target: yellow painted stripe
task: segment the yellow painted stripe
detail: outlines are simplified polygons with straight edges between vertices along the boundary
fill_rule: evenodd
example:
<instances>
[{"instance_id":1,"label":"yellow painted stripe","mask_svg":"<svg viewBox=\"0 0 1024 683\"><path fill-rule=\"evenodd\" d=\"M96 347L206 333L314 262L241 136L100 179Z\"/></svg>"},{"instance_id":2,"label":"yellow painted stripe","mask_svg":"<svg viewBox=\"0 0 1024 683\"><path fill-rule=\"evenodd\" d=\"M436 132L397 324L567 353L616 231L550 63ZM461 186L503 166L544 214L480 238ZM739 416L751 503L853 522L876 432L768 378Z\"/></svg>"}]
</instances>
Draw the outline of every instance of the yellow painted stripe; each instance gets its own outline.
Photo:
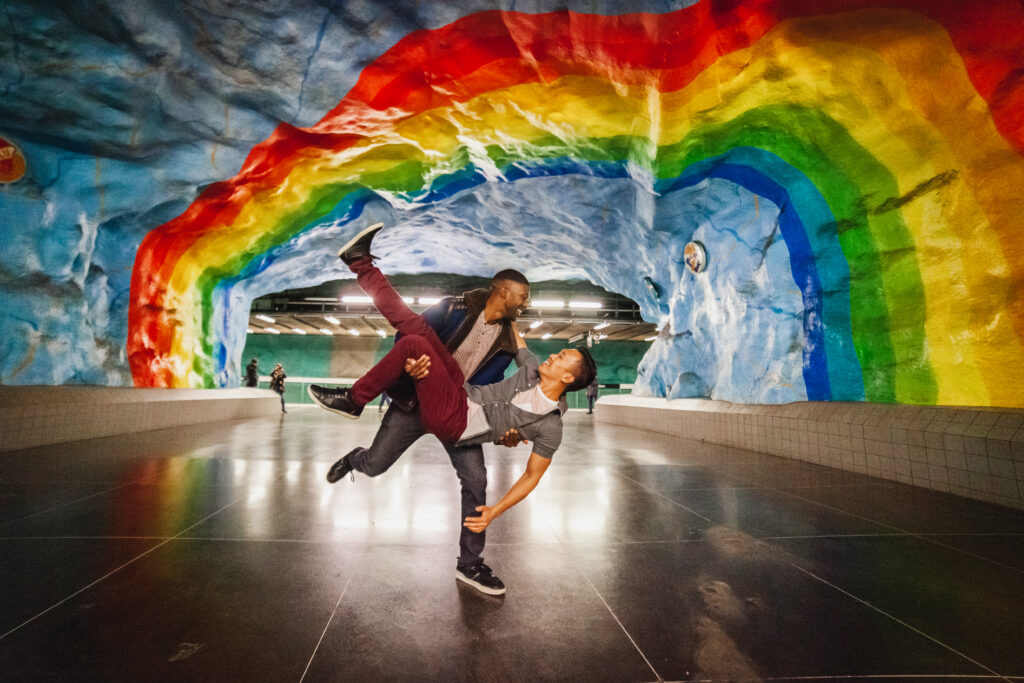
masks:
<instances>
[{"instance_id":1,"label":"yellow painted stripe","mask_svg":"<svg viewBox=\"0 0 1024 683\"><path fill-rule=\"evenodd\" d=\"M976 95L943 28L918 16L899 12L874 12L862 22L810 19L782 23L751 48L724 57L681 91L662 95L655 90L583 77L563 77L548 85L530 84L494 91L452 110L431 111L396 122L394 129L342 153L306 160L295 168L284 185L249 202L232 227L204 237L179 261L170 285L182 310L193 310L192 285L202 270L251 245L259 236L301 205L311 186L360 178L365 173L385 171L410 152L435 164L437 174L451 169L453 153L464 144L483 166L485 144L520 145L553 133L567 140L639 134L669 145L702 125L730 120L750 109L774 103L793 103L821 110L846 127L854 138L895 174L901 193L909 192L938 173L956 168L961 178L901 207L916 244L926 295L926 332L942 403L1013 405L1019 402L1019 375L1011 381L995 381L1011 368L1024 368L1024 351L1004 311L1008 266L992 228L1012 228L1005 206L1014 195L1007 182L1022 177L1022 160L997 133L983 101ZM173 352L189 356L178 342L194 338L194 323L188 315ZM972 258L963 261L957 251L967 245ZM983 358L976 358L973 345L984 342ZM948 61L942 69L934 69L937 56ZM936 107L935 93L947 100L945 106ZM887 235L875 234L876 241L884 247ZM906 36L915 35L911 51ZM1001 160L994 168L986 160Z\"/></svg>"}]
</instances>

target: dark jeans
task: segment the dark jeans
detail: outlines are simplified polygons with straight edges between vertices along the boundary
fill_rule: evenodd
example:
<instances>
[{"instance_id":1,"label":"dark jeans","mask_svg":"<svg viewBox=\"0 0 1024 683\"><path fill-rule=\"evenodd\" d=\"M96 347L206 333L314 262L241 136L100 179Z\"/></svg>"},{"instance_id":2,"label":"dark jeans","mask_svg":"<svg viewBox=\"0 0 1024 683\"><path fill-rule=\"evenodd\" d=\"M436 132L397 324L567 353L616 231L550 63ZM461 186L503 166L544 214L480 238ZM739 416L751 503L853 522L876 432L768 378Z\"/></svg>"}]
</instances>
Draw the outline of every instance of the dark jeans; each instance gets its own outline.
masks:
<instances>
[{"instance_id":1,"label":"dark jeans","mask_svg":"<svg viewBox=\"0 0 1024 683\"><path fill-rule=\"evenodd\" d=\"M458 447L444 444L461 485L460 545L459 567L466 567L481 562L486 539L486 532L475 533L461 525L463 518L479 516L476 506L486 505L487 474L481 445ZM377 476L388 470L415 441L426 433L420 418L419 407L407 413L393 404L388 409L370 447L353 453L348 459L354 469L368 476Z\"/></svg>"},{"instance_id":2,"label":"dark jeans","mask_svg":"<svg viewBox=\"0 0 1024 683\"><path fill-rule=\"evenodd\" d=\"M466 427L467 411L467 396L463 387L464 377L458 365L434 331L424 319L409 308L369 258L350 265L361 288L372 297L376 308L403 336L383 358L351 386L351 397L358 405L365 405L398 381L403 374L406 359L429 355L432 365L428 375L414 383L420 408L420 419L427 433L435 434L446 445L456 443Z\"/></svg>"}]
</instances>

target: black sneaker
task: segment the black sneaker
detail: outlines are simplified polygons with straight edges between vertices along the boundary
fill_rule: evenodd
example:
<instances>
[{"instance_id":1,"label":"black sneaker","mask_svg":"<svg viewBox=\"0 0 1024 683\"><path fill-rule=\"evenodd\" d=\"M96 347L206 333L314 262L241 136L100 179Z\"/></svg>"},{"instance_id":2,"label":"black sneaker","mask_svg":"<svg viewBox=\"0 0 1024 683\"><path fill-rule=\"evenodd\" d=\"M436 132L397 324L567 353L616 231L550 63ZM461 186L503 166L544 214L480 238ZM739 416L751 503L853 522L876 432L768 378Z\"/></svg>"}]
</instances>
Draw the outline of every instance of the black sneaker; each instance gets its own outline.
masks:
<instances>
[{"instance_id":1,"label":"black sneaker","mask_svg":"<svg viewBox=\"0 0 1024 683\"><path fill-rule=\"evenodd\" d=\"M352 400L350 387L337 387L331 388L313 384L308 387L307 392L314 402L326 410L340 414L351 419L358 419L363 410L363 406L357 404Z\"/></svg>"},{"instance_id":2,"label":"black sneaker","mask_svg":"<svg viewBox=\"0 0 1024 683\"><path fill-rule=\"evenodd\" d=\"M371 243L375 235L384 228L384 223L376 223L360 232L342 247L338 252L338 256L347 266L366 257L374 258L370 252Z\"/></svg>"},{"instance_id":3,"label":"black sneaker","mask_svg":"<svg viewBox=\"0 0 1024 683\"><path fill-rule=\"evenodd\" d=\"M334 463L329 470L326 476L327 482L334 484L345 476L354 471L349 461L349 456L363 449L359 446Z\"/></svg>"},{"instance_id":4,"label":"black sneaker","mask_svg":"<svg viewBox=\"0 0 1024 683\"><path fill-rule=\"evenodd\" d=\"M462 568L457 567L456 578L472 586L482 592L491 595L503 595L506 591L506 587L500 579L493 575L492 571L486 564L482 563L468 567Z\"/></svg>"}]
</instances>

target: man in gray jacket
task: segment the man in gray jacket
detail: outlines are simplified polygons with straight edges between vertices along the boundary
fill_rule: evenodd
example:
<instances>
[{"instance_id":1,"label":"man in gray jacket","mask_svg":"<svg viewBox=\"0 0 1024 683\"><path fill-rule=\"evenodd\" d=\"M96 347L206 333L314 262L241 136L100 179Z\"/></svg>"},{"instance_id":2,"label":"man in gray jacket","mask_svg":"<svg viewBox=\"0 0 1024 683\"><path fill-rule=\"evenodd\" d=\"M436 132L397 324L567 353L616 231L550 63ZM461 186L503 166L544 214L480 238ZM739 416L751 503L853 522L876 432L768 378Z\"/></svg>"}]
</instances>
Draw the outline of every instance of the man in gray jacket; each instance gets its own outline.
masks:
<instances>
[{"instance_id":1,"label":"man in gray jacket","mask_svg":"<svg viewBox=\"0 0 1024 683\"><path fill-rule=\"evenodd\" d=\"M517 351L515 359L520 368L514 376L496 384L477 386L467 384L458 363L424 319L409 309L373 263L369 248L379 226L362 232L338 253L355 274L361 287L373 298L375 306L402 335L390 352L350 388L333 390L311 386L310 395L324 408L351 418L357 418L366 404L408 372L416 376L415 386L423 429L439 438L446 446L467 446L489 442L499 443L510 430L517 430L520 436L535 443L525 473L494 506L478 505L475 509L479 516L465 516L464 527L474 533L482 533L493 519L528 495L546 470L561 441L562 415L567 409L564 392L585 387L597 372L592 359L586 349L566 349L548 358L542 365L526 347L524 339L516 332ZM487 570L483 575L458 566L456 577L492 595L504 593L504 585ZM336 481L353 469L353 452L334 463L327 480Z\"/></svg>"}]
</instances>

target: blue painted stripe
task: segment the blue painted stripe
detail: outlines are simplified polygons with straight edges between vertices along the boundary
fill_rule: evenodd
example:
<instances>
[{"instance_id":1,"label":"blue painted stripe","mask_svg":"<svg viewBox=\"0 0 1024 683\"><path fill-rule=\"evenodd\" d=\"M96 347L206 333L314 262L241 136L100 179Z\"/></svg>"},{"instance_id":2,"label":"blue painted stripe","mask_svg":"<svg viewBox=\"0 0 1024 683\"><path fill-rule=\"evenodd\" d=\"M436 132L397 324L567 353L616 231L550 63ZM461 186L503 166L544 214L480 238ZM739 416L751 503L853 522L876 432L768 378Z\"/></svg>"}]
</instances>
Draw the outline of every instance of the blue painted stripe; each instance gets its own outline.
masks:
<instances>
[{"instance_id":1,"label":"blue painted stripe","mask_svg":"<svg viewBox=\"0 0 1024 683\"><path fill-rule=\"evenodd\" d=\"M759 191L755 185L744 184L737 179L726 178L776 203L783 212L782 220L786 220L784 205L797 215L802 233L813 257L814 266L820 278L820 291L814 296L819 303L828 373L832 400L852 401L865 399L863 375L853 342L849 294L849 267L839 242L834 217L825 199L806 176L779 157L763 150L740 146L719 157L709 158L687 168L679 178L661 180L656 185L656 190L665 193L694 183L679 184L680 178L696 176L695 183L706 177L724 177L712 173L710 169L725 164L755 169L759 175L784 188L787 203L781 206L770 196ZM792 262L796 257L790 244L792 235L784 233ZM801 291L805 290L805 281L794 271L794 279Z\"/></svg>"},{"instance_id":2,"label":"blue painted stripe","mask_svg":"<svg viewBox=\"0 0 1024 683\"><path fill-rule=\"evenodd\" d=\"M803 371L808 399L813 400L863 400L862 374L852 346L848 297L848 267L834 235L833 244L810 238L804 220L814 226L835 225L821 195L805 177L776 156L754 148L738 148L721 157L702 161L687 168L679 178L658 180L654 189L663 195L713 177L733 182L777 205L780 210L780 228L789 251L792 275L801 292L804 308L804 356ZM631 176L626 162L588 162L566 157L513 163L502 170L505 182L568 175L583 175L602 178L623 178ZM423 204L438 203L488 182L488 174L470 164L455 172L436 178L430 187L418 192L402 194L403 199ZM343 224L357 218L374 193L367 191L345 197L330 214L316 221L315 226L328 222ZM237 275L218 284L218 289L226 297L235 284L262 271L274 261L281 247L276 247L256 257ZM223 370L226 353L218 348L214 361L218 371ZM825 265L828 288L823 288L819 265ZM226 316L227 299L215 297ZM227 319L219 319L220 332L227 329ZM844 387L833 395L832 386Z\"/></svg>"}]
</instances>

